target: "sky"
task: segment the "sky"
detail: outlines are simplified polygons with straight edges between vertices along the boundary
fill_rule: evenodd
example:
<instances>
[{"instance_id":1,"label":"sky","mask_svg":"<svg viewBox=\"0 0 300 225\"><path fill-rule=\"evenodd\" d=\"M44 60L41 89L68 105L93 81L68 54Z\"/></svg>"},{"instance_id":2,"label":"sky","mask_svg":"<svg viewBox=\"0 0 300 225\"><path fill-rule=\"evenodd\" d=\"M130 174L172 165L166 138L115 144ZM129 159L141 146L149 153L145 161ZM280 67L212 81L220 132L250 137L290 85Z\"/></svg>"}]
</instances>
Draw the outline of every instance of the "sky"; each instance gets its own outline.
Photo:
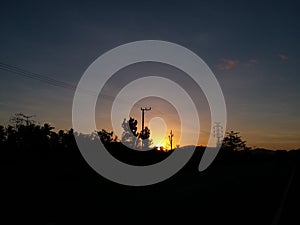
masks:
<instances>
[{"instance_id":1,"label":"sky","mask_svg":"<svg viewBox=\"0 0 300 225\"><path fill-rule=\"evenodd\" d=\"M63 87L62 82L76 86L83 74L92 62L108 50L129 42L141 40L162 40L176 43L189 49L202 58L214 73L222 89L226 102L228 123L226 130L239 131L250 147L261 147L271 149L294 149L300 147L300 117L300 91L299 87L300 75L300 22L300 4L294 1L172 1L23 1L3 1L0 10L0 24L1 28L0 43L0 63L11 65L53 79L49 82L36 80L0 69L0 124L7 125L10 117L19 111L29 115L36 115L35 120L41 123L48 122L58 129L68 129L72 127L72 103L75 89ZM150 115L146 113L147 122L161 114L153 109ZM164 104L164 108L160 109L166 116L173 115L171 108ZM202 133L207 133L207 115L203 112L204 121L200 121L204 126ZM117 78L110 87L117 90L123 87ZM168 122L166 130L177 128L178 124ZM99 124L103 123L101 112L95 116ZM149 104L160 104L152 99ZM202 139L198 144L205 144ZM175 132L175 137L181 135Z\"/></svg>"}]
</instances>

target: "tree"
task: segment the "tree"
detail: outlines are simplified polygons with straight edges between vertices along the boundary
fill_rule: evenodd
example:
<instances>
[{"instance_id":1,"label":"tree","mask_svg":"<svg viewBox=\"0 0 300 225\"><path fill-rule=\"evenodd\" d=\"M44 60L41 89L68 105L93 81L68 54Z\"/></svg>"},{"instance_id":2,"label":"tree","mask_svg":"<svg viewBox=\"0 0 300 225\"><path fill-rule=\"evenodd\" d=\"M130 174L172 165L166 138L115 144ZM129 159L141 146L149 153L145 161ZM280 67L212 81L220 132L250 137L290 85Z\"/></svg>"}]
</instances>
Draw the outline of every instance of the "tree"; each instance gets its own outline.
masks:
<instances>
[{"instance_id":1,"label":"tree","mask_svg":"<svg viewBox=\"0 0 300 225\"><path fill-rule=\"evenodd\" d=\"M148 139L150 138L150 129L146 126L143 131L142 130L139 134L139 137L142 141L142 146L141 146L143 150L147 150L150 146L151 144L152 146L152 140Z\"/></svg>"},{"instance_id":2,"label":"tree","mask_svg":"<svg viewBox=\"0 0 300 225\"><path fill-rule=\"evenodd\" d=\"M141 138L143 140L148 139L150 136L150 129L146 126L143 132L142 130L139 134L139 138Z\"/></svg>"},{"instance_id":3,"label":"tree","mask_svg":"<svg viewBox=\"0 0 300 225\"><path fill-rule=\"evenodd\" d=\"M133 118L131 116L128 122L129 128L132 133L136 138L139 134L137 131L137 124L138 124L137 120L136 120Z\"/></svg>"},{"instance_id":4,"label":"tree","mask_svg":"<svg viewBox=\"0 0 300 225\"><path fill-rule=\"evenodd\" d=\"M247 147L245 143L247 142L245 140L244 142L239 134L241 132L236 132L232 131L230 132L226 132L226 134L223 140L222 144L222 148L225 149L236 151L244 150L248 150L251 149Z\"/></svg>"},{"instance_id":5,"label":"tree","mask_svg":"<svg viewBox=\"0 0 300 225\"><path fill-rule=\"evenodd\" d=\"M41 127L41 130L42 132L45 137L45 138L49 139L50 137L51 131L55 128L53 127L48 123L44 123L43 127Z\"/></svg>"},{"instance_id":6,"label":"tree","mask_svg":"<svg viewBox=\"0 0 300 225\"><path fill-rule=\"evenodd\" d=\"M77 146L74 134L74 130L75 129L71 128L65 133L63 140L65 142L63 142L66 147L70 149L76 149Z\"/></svg>"},{"instance_id":7,"label":"tree","mask_svg":"<svg viewBox=\"0 0 300 225\"><path fill-rule=\"evenodd\" d=\"M28 126L35 123L35 121L29 118L35 117L35 115L28 116L22 113L16 113L15 115L10 118L10 122L11 122L16 125L14 126L17 128L22 125L24 125Z\"/></svg>"},{"instance_id":8,"label":"tree","mask_svg":"<svg viewBox=\"0 0 300 225\"><path fill-rule=\"evenodd\" d=\"M17 142L18 137L17 139L18 134L14 127L10 125L8 125L8 127L6 129L6 136L7 136L6 140L9 147L12 148L16 147L18 143Z\"/></svg>"},{"instance_id":9,"label":"tree","mask_svg":"<svg viewBox=\"0 0 300 225\"><path fill-rule=\"evenodd\" d=\"M123 129L124 129L122 136L122 142L131 148L136 149L140 149L143 145L143 149L145 149L149 148L152 143L153 142L149 139L150 135L150 129L147 127L144 128L144 131L138 132L137 133L138 128L137 127L138 121L135 119L131 117L130 118L128 121L125 118L122 124Z\"/></svg>"},{"instance_id":10,"label":"tree","mask_svg":"<svg viewBox=\"0 0 300 225\"><path fill-rule=\"evenodd\" d=\"M138 138L139 134L137 131L137 125L138 121L131 117L130 118L128 121L125 118L122 124L123 130L124 130L122 134L122 143L126 144L129 147L135 149L137 149L139 145L139 141Z\"/></svg>"},{"instance_id":11,"label":"tree","mask_svg":"<svg viewBox=\"0 0 300 225\"><path fill-rule=\"evenodd\" d=\"M4 126L0 125L0 145L4 144L6 140L6 134Z\"/></svg>"},{"instance_id":12,"label":"tree","mask_svg":"<svg viewBox=\"0 0 300 225\"><path fill-rule=\"evenodd\" d=\"M109 132L104 129L103 129L100 131L96 133L99 135L100 139L104 145L107 144L112 143L110 142L114 141L113 135L113 131Z\"/></svg>"}]
</instances>

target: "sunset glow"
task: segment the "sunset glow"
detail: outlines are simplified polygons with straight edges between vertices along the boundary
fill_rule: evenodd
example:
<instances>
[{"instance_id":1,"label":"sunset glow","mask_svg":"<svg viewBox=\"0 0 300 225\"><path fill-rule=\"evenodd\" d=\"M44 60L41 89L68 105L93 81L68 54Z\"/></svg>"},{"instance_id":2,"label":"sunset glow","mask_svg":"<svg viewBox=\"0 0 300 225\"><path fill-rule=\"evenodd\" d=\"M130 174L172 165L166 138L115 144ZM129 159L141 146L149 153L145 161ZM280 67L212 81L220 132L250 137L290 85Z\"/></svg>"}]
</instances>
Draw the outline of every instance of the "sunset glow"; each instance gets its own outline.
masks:
<instances>
[{"instance_id":1,"label":"sunset glow","mask_svg":"<svg viewBox=\"0 0 300 225\"><path fill-rule=\"evenodd\" d=\"M300 1L226 1L222 0L162 1L103 1L99 0L47 1L1 1L0 70L0 147L2 220L15 224L42 224L46 225L71 224L81 221L85 224L157 224L278 225L300 225Z\"/></svg>"},{"instance_id":2,"label":"sunset glow","mask_svg":"<svg viewBox=\"0 0 300 225\"><path fill-rule=\"evenodd\" d=\"M164 146L163 144L166 134L167 130L167 126L162 118L158 117L154 117L150 119L149 123L149 127L151 131L152 135L149 137L152 139L153 145L157 147Z\"/></svg>"},{"instance_id":3,"label":"sunset glow","mask_svg":"<svg viewBox=\"0 0 300 225\"><path fill-rule=\"evenodd\" d=\"M85 4L73 4L58 8L50 4L42 9L42 13L31 13L31 3L22 4L17 10L14 4L7 2L4 7L8 9L1 14L4 32L2 33L1 52L3 67L1 74L1 124L7 125L11 116L19 112L29 115L36 115L35 120L40 123L49 122L59 131L72 128L72 105L75 88L84 72L93 61L105 52L121 44L139 40L163 40L179 44L193 51L203 59L215 75L224 94L228 115L227 130L240 130L250 146L274 149L296 149L300 147L299 130L300 119L299 80L299 18L298 6L291 4L273 4L269 12L253 4L245 5L207 2L198 4L195 0L195 6L178 7L174 4L160 4L160 8L153 4L138 9L128 4L118 7L95 3L95 7L90 8ZM111 105L115 96L121 89L140 75L151 76L167 75L192 93L196 93L201 127L201 133L198 145L205 145L210 132L210 114L205 97L194 83L186 78L181 70L162 64L146 63L142 65L136 64L115 72L121 76L110 79L98 99L95 118L98 130L105 129L116 133L111 124ZM138 130L141 131L141 114L140 107L153 107L145 116L145 125L149 126L150 118L159 117L166 122L166 133L162 142L160 132L155 127L151 127L151 136L155 145L167 144L167 136L171 129L175 132L175 139L180 135L181 125L177 113L168 103L154 99L146 99L136 103L124 98L122 104L133 105L131 112L117 122L121 127L122 120L131 116L138 120ZM161 83L151 83L147 86L150 90L161 87ZM144 93L144 87L137 86L133 89L138 93ZM189 143L189 139L178 141L181 146ZM121 138L122 132L120 127L118 137ZM109 13L115 11L116 18ZM25 75L24 70L32 73ZM87 90L86 94L95 95ZM87 11L81 11L85 6Z\"/></svg>"}]
</instances>

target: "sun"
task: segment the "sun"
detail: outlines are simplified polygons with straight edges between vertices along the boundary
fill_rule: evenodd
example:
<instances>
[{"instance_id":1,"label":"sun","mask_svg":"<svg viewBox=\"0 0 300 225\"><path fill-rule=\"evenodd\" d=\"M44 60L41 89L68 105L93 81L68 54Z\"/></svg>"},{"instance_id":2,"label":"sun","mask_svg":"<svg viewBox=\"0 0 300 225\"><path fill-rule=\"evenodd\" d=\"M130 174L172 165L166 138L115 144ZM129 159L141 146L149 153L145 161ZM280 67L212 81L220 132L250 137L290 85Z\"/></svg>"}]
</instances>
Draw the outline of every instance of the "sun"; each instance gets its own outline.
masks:
<instances>
[{"instance_id":1,"label":"sun","mask_svg":"<svg viewBox=\"0 0 300 225\"><path fill-rule=\"evenodd\" d=\"M153 144L153 146L158 147L162 146L164 144L167 130L167 126L163 119L160 117L153 117L149 122L149 127L151 131L151 137Z\"/></svg>"},{"instance_id":2,"label":"sun","mask_svg":"<svg viewBox=\"0 0 300 225\"><path fill-rule=\"evenodd\" d=\"M165 150L166 148L165 142L163 141L159 142L153 144L154 148L156 148L156 150Z\"/></svg>"},{"instance_id":3,"label":"sun","mask_svg":"<svg viewBox=\"0 0 300 225\"><path fill-rule=\"evenodd\" d=\"M164 151L166 152L170 150L169 146L170 146L167 138L164 138L162 142L161 140L161 142L154 145L154 148L159 151Z\"/></svg>"}]
</instances>

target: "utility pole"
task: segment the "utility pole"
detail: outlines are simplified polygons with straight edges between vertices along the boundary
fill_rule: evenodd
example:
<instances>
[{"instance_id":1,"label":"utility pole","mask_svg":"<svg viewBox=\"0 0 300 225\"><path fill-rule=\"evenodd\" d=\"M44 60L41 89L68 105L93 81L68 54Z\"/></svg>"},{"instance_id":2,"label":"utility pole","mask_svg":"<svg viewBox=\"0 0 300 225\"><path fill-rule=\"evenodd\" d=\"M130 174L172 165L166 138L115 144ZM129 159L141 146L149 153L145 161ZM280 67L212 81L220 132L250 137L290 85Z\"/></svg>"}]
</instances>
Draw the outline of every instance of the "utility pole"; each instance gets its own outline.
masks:
<instances>
[{"instance_id":1,"label":"utility pole","mask_svg":"<svg viewBox=\"0 0 300 225\"><path fill-rule=\"evenodd\" d=\"M169 137L168 135L170 143L171 151L174 150L172 148L173 138L174 134L173 133L171 129L170 133Z\"/></svg>"},{"instance_id":2,"label":"utility pole","mask_svg":"<svg viewBox=\"0 0 300 225\"><path fill-rule=\"evenodd\" d=\"M221 122L215 122L215 124L213 128L214 128L214 137L217 139L216 146L219 147L222 145L222 140L223 134L222 136L223 131L223 127L221 126Z\"/></svg>"},{"instance_id":3,"label":"utility pole","mask_svg":"<svg viewBox=\"0 0 300 225\"><path fill-rule=\"evenodd\" d=\"M151 110L151 106L150 108L143 107L145 108L141 108L142 114L142 129L141 133L142 131L142 136L140 137L144 137L144 112L147 111ZM143 138L142 140L142 150L143 148Z\"/></svg>"}]
</instances>

